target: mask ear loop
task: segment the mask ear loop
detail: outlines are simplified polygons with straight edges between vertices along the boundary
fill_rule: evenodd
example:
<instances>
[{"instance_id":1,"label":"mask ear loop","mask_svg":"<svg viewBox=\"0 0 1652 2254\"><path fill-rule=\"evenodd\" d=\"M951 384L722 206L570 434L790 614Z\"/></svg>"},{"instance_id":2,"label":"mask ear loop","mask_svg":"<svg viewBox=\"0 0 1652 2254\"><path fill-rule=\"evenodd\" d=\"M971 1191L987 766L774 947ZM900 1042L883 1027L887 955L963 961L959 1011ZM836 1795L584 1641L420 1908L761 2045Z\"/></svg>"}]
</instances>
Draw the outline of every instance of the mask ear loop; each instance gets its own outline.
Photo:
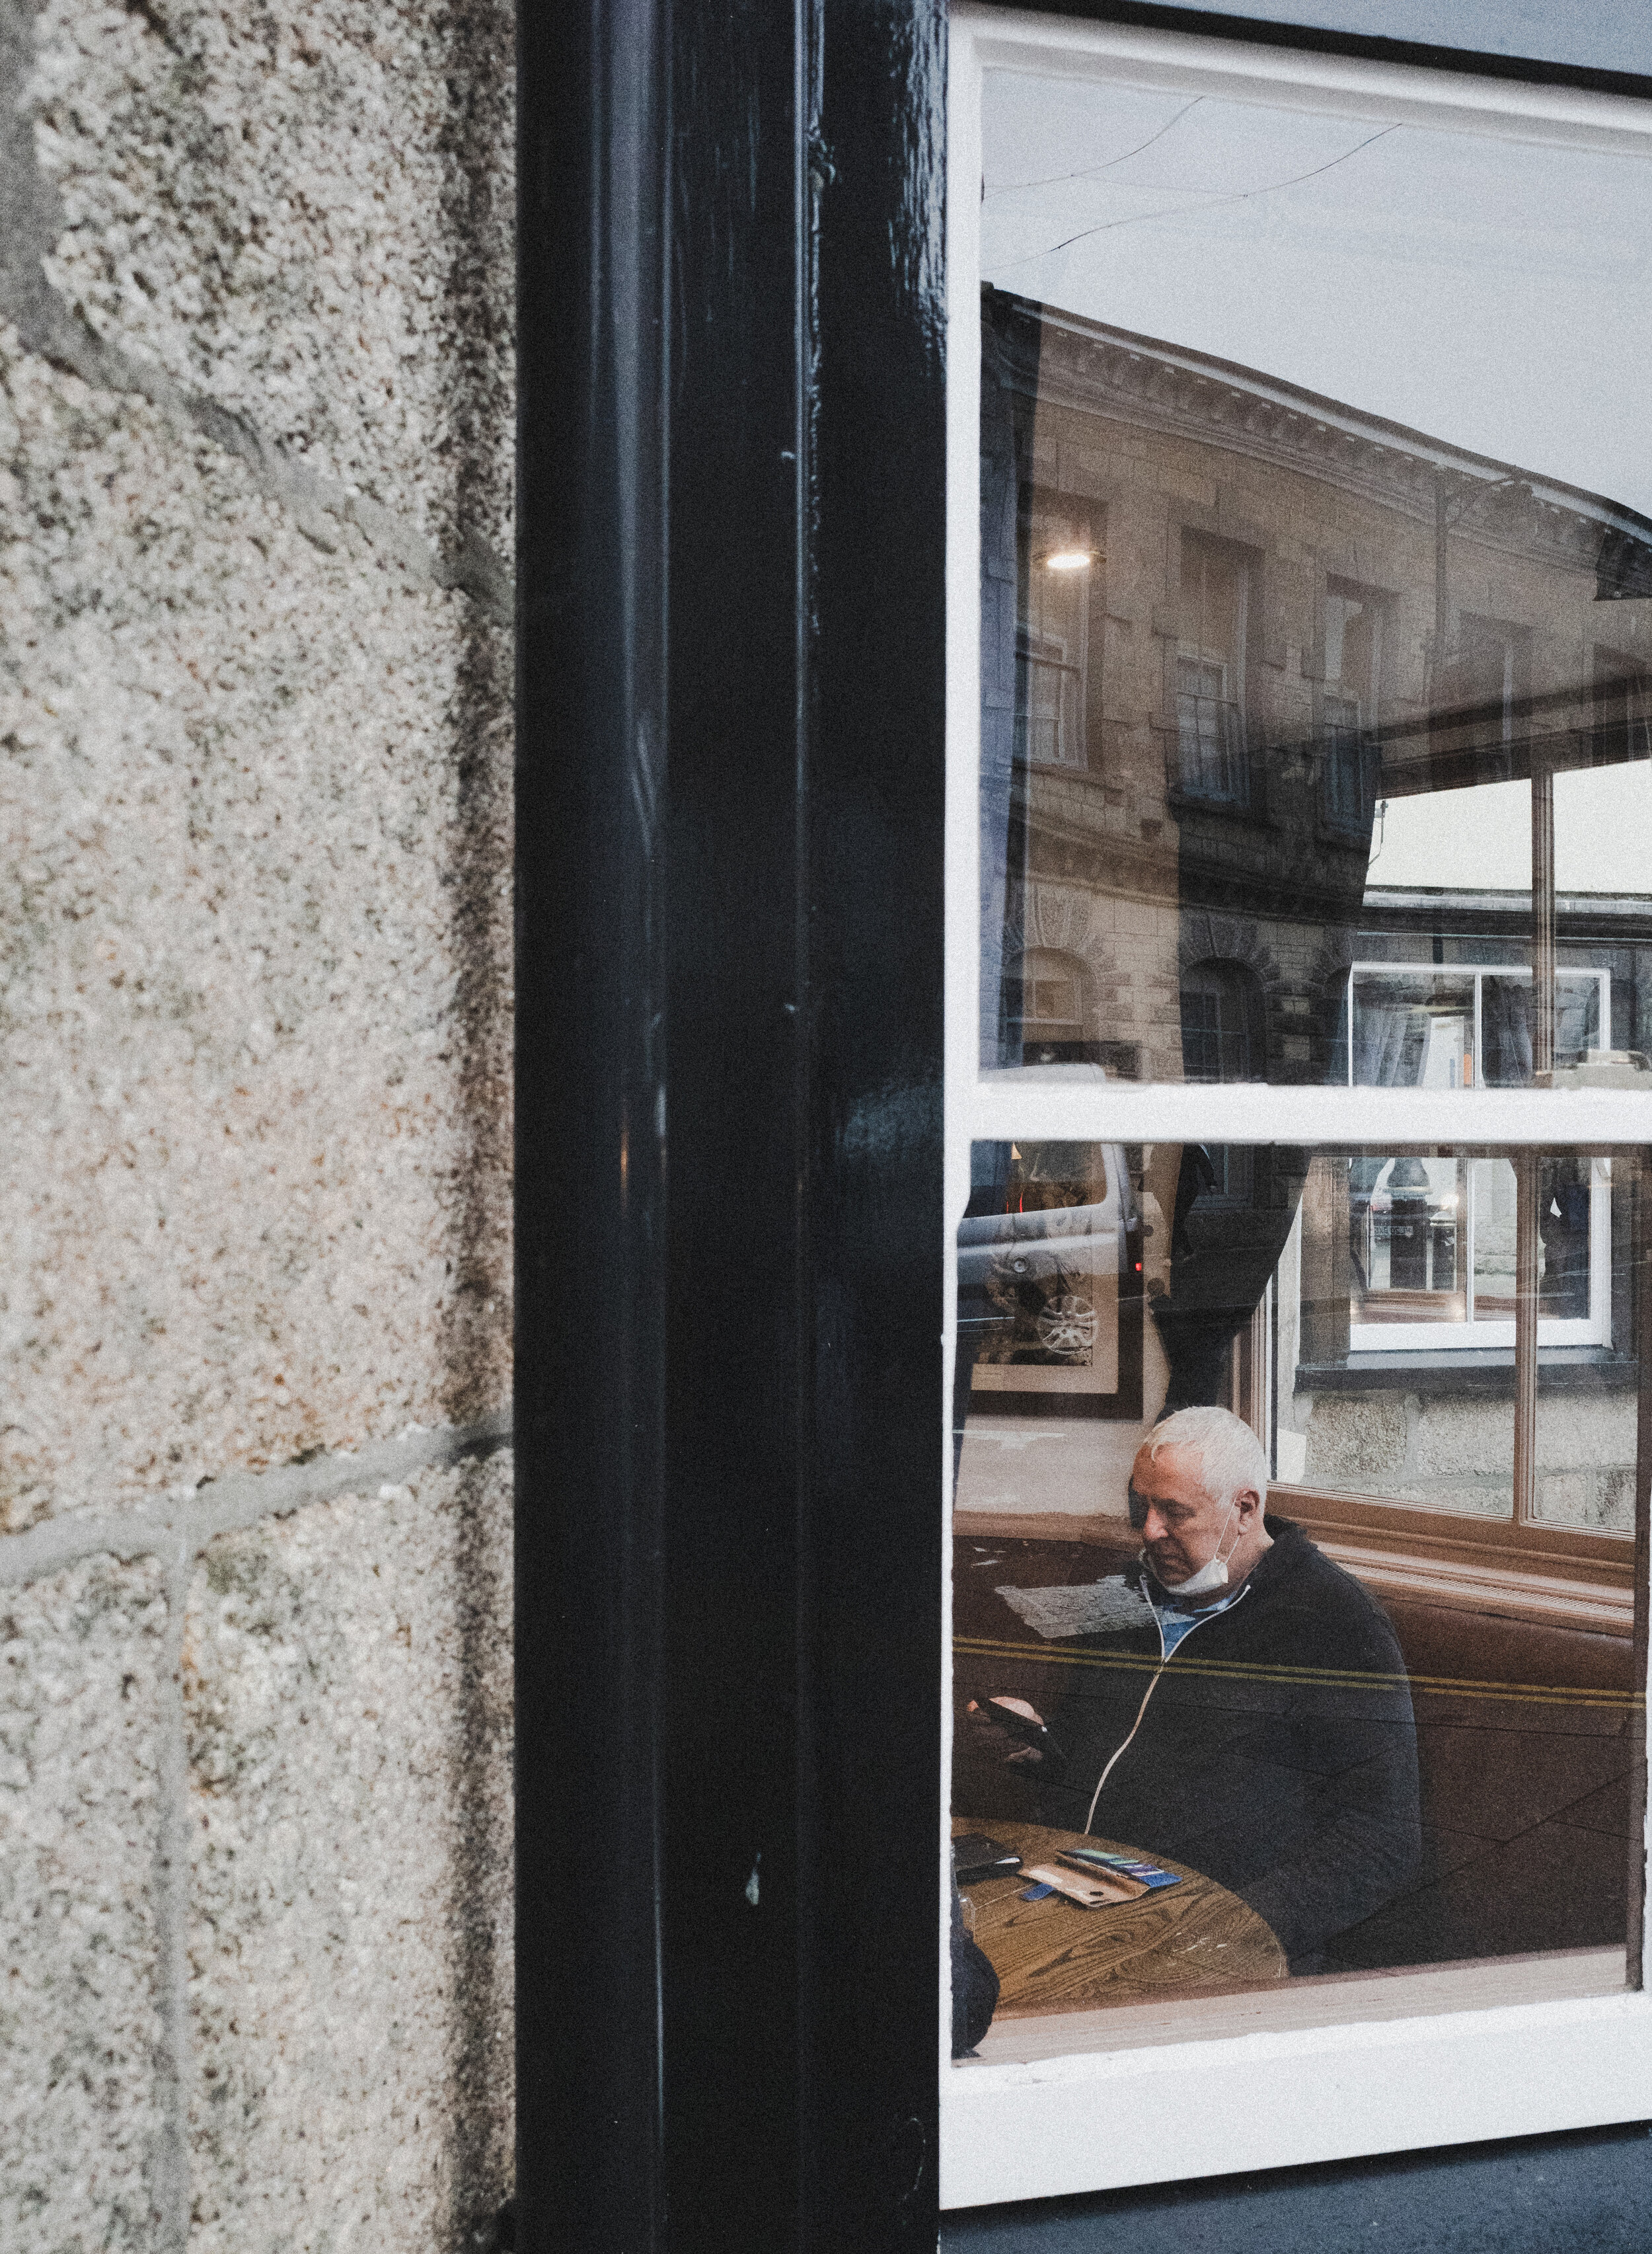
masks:
<instances>
[{"instance_id":1,"label":"mask ear loop","mask_svg":"<svg viewBox=\"0 0 1652 2254\"><path fill-rule=\"evenodd\" d=\"M1234 1543L1226 1558L1221 1558L1222 1541L1225 1538L1229 1523L1233 1520L1237 1513L1237 1495L1230 1505L1228 1517L1225 1521L1210 1563L1220 1561L1224 1566L1230 1564L1237 1551L1237 1544L1241 1530L1236 1530Z\"/></svg>"}]
</instances>

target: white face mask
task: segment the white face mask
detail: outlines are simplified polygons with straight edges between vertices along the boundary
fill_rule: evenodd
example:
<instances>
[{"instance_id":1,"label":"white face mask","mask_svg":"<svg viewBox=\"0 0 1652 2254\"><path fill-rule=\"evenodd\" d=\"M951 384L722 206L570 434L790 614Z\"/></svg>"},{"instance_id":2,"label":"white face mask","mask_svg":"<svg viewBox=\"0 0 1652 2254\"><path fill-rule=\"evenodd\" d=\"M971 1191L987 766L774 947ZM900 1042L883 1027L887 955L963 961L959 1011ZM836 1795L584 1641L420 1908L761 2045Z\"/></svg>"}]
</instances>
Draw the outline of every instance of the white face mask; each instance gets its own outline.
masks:
<instances>
[{"instance_id":1,"label":"white face mask","mask_svg":"<svg viewBox=\"0 0 1652 2254\"><path fill-rule=\"evenodd\" d=\"M1230 1578L1228 1561L1221 1556L1221 1546L1237 1504L1231 1505L1218 1537L1216 1553L1208 1563L1182 1582L1174 1584L1161 1579L1160 1585L1168 1594L1195 1596L1217 1591L1226 1586ZM1237 1535L1233 1547L1237 1549Z\"/></svg>"}]
</instances>

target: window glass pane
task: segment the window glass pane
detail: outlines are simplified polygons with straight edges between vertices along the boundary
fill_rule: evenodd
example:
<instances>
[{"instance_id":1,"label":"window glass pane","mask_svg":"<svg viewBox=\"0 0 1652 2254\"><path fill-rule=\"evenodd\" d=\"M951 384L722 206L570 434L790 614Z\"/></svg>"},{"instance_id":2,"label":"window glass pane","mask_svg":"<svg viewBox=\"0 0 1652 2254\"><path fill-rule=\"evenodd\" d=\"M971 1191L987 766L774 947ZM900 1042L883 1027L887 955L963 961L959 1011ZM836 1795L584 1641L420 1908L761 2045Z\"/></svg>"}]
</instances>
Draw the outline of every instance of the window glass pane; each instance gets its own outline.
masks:
<instances>
[{"instance_id":1,"label":"window glass pane","mask_svg":"<svg viewBox=\"0 0 1652 2254\"><path fill-rule=\"evenodd\" d=\"M1049 2054L1105 2043L1096 2012L1165 2010L1314 1977L1590 1952L1559 1966L1592 1979L1626 1962L1636 1718L1637 1278L1649 1234L1643 1160L1621 1153L979 1143L959 1245L954 1824L1024 1865L964 1877L976 1936L1003 1983L987 2057ZM1123 1855L1122 1893L1084 1910L1044 1881L1085 1876L1076 1852Z\"/></svg>"},{"instance_id":2,"label":"window glass pane","mask_svg":"<svg viewBox=\"0 0 1652 2254\"><path fill-rule=\"evenodd\" d=\"M1652 299L1630 284L1649 246L1639 168L1621 157L1129 86L987 76L982 402L982 1064L1064 1064L1111 1076L1485 1088L1631 1074L1652 1042L1652 503L1634 371L1652 357ZM1060 947L1080 966L1091 1005L1081 1034L1045 1037L1019 1005L1020 962L1037 947ZM1365 986L1356 965L1476 971L1467 990Z\"/></svg>"}]
</instances>

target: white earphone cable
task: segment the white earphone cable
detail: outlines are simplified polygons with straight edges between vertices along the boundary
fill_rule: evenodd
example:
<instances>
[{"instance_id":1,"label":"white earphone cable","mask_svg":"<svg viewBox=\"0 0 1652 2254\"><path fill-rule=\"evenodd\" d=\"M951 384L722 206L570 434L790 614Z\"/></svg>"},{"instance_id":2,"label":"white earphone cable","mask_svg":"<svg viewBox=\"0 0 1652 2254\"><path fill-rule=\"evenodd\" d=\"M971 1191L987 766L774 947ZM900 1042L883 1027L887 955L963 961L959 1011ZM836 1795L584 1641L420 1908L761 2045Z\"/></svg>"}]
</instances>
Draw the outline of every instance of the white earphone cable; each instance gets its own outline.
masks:
<instances>
[{"instance_id":1,"label":"white earphone cable","mask_svg":"<svg viewBox=\"0 0 1652 2254\"><path fill-rule=\"evenodd\" d=\"M1133 1741L1139 1730L1148 1703L1168 1662L1162 1620L1156 1620L1161 1647L1160 1664L1150 1678L1129 1732L1108 1760L1100 1774L1089 1807L1084 1829L1086 1835L1090 1833L1099 1797L1112 1770Z\"/></svg>"}]
</instances>

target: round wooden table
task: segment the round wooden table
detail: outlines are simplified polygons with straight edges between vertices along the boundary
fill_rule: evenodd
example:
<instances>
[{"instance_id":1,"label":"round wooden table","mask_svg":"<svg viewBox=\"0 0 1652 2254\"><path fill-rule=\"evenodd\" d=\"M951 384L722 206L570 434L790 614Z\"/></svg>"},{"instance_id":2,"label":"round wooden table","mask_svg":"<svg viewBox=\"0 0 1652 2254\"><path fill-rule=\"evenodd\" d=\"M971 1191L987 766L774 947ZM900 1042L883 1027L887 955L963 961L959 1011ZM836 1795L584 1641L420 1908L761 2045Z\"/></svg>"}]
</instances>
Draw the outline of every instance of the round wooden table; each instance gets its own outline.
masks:
<instances>
[{"instance_id":1,"label":"round wooden table","mask_svg":"<svg viewBox=\"0 0 1652 2254\"><path fill-rule=\"evenodd\" d=\"M1183 1883L1132 1901L1086 1910L1055 1894L1033 1903L1019 1898L1030 1881L1023 1872L965 1884L961 1889L974 1910L973 1936L1001 1981L999 2018L1084 2010L1266 1983L1286 1977L1287 1959L1270 1928L1240 1897L1187 1866L1154 1854L1148 1858L1179 1874ZM1057 1851L1084 1845L1108 1847L1126 1854L1146 1852L1123 1843L1028 1824L954 1819L953 1836L984 1831L1030 1865L1053 1860Z\"/></svg>"}]
</instances>

